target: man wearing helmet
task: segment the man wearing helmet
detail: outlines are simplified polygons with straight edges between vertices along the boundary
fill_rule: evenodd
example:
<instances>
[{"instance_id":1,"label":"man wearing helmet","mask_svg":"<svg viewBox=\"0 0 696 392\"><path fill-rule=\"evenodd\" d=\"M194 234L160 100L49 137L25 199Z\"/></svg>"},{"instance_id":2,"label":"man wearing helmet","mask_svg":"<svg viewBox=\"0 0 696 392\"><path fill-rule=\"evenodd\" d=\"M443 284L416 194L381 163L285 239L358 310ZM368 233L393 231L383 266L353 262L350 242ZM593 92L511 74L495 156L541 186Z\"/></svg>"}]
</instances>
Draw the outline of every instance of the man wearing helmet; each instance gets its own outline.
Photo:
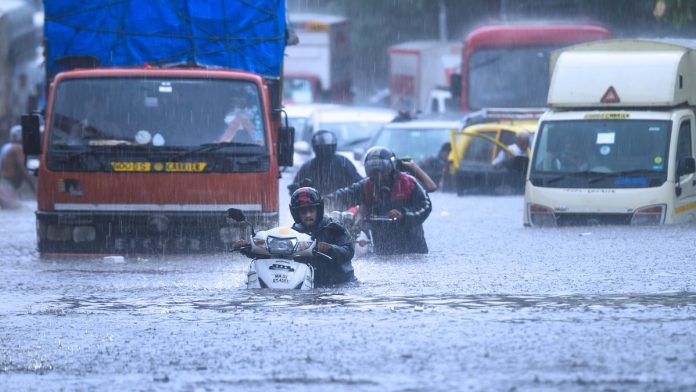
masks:
<instances>
[{"instance_id":1,"label":"man wearing helmet","mask_svg":"<svg viewBox=\"0 0 696 392\"><path fill-rule=\"evenodd\" d=\"M375 253L380 254L428 253L428 248L424 236L422 224L431 212L432 206L428 195L412 176L397 170L397 160L393 152L383 147L372 147L365 155L365 169L368 177L348 187L337 190L334 194L327 195L327 199L338 204L339 208L360 204L360 213L369 221L373 238ZM370 221L370 217L390 217L392 221Z\"/></svg>"},{"instance_id":2,"label":"man wearing helmet","mask_svg":"<svg viewBox=\"0 0 696 392\"><path fill-rule=\"evenodd\" d=\"M34 184L30 174L25 168L25 158L21 142L21 127L15 124L10 131L10 140L0 150L0 208L7 209L16 209L21 206L17 191L25 180L33 192L34 190Z\"/></svg>"},{"instance_id":3,"label":"man wearing helmet","mask_svg":"<svg viewBox=\"0 0 696 392\"><path fill-rule=\"evenodd\" d=\"M341 155L336 154L337 142L337 138L333 132L326 130L319 130L312 135L311 143L316 157L303 164L297 173L292 183L288 187L291 193L296 189L304 184L305 180L309 180L312 186L322 194L327 194L335 191L340 188L348 186L362 179L355 167L349 159Z\"/></svg>"},{"instance_id":4,"label":"man wearing helmet","mask_svg":"<svg viewBox=\"0 0 696 392\"><path fill-rule=\"evenodd\" d=\"M301 187L293 192L289 205L291 214L294 220L293 229L299 232L309 234L317 241L316 250L330 257L330 259L320 255L307 258L298 259L298 261L310 264L314 269L314 287L324 286L348 282L355 279L351 261L354 254L353 241L351 236L344 226L324 214L324 200L316 189L309 187ZM235 243L236 247L248 245L247 240L240 240Z\"/></svg>"}]
</instances>

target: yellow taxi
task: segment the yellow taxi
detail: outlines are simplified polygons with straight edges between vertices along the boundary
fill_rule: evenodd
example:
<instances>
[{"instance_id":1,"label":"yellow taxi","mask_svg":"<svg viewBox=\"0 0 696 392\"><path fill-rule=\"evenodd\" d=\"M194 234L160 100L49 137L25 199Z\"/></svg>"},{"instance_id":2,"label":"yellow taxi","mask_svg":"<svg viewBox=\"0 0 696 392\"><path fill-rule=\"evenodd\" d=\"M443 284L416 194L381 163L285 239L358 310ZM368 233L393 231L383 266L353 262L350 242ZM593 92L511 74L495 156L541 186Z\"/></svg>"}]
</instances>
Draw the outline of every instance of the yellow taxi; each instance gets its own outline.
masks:
<instances>
[{"instance_id":1,"label":"yellow taxi","mask_svg":"<svg viewBox=\"0 0 696 392\"><path fill-rule=\"evenodd\" d=\"M450 156L452 183L458 195L473 194L505 194L522 193L531 145L538 126L537 117L521 118L504 118L500 120L471 125L461 130L450 130L450 138L452 149ZM505 151L510 157L516 156L508 146L514 144L518 133L525 131L530 135L526 157L512 158L505 167L495 168L492 163L501 151Z\"/></svg>"}]
</instances>

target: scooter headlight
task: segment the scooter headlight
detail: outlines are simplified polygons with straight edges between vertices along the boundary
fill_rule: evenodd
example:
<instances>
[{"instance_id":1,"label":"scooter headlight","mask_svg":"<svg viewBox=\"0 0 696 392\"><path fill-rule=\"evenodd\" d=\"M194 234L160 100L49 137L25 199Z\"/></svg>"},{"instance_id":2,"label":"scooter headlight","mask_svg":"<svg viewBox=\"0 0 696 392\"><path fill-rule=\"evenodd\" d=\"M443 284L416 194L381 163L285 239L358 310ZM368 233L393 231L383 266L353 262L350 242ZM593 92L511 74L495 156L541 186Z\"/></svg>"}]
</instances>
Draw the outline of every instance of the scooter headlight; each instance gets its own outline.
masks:
<instances>
[{"instance_id":1,"label":"scooter headlight","mask_svg":"<svg viewBox=\"0 0 696 392\"><path fill-rule=\"evenodd\" d=\"M293 253L298 242L296 238L284 238L268 237L267 243L267 247L268 251L272 254L281 255L289 255Z\"/></svg>"}]
</instances>

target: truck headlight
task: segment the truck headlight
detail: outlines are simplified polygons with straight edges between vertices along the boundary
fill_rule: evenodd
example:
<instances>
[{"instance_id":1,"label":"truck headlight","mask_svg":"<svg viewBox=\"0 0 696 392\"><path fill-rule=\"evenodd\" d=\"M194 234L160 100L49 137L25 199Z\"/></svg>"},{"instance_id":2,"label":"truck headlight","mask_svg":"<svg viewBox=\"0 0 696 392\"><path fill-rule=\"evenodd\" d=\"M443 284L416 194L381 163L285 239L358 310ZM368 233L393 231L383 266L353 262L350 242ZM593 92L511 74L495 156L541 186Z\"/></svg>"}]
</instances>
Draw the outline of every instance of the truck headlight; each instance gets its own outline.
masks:
<instances>
[{"instance_id":1,"label":"truck headlight","mask_svg":"<svg viewBox=\"0 0 696 392\"><path fill-rule=\"evenodd\" d=\"M96 231L95 227L91 226L77 226L73 228L72 234L72 238L74 242L93 242L96 238Z\"/></svg>"},{"instance_id":2,"label":"truck headlight","mask_svg":"<svg viewBox=\"0 0 696 392\"><path fill-rule=\"evenodd\" d=\"M72 229L70 226L62 225L48 225L46 232L46 238L50 241L68 241L72 239Z\"/></svg>"},{"instance_id":3,"label":"truck headlight","mask_svg":"<svg viewBox=\"0 0 696 392\"><path fill-rule=\"evenodd\" d=\"M533 226L552 227L556 227L556 219L554 211L552 208L542 205L532 203L528 205L528 214L530 222Z\"/></svg>"},{"instance_id":4,"label":"truck headlight","mask_svg":"<svg viewBox=\"0 0 696 392\"><path fill-rule=\"evenodd\" d=\"M665 218L666 206L665 204L658 204L660 205L655 205L643 207L636 209L632 216L630 223L632 225L659 225L663 223Z\"/></svg>"}]
</instances>

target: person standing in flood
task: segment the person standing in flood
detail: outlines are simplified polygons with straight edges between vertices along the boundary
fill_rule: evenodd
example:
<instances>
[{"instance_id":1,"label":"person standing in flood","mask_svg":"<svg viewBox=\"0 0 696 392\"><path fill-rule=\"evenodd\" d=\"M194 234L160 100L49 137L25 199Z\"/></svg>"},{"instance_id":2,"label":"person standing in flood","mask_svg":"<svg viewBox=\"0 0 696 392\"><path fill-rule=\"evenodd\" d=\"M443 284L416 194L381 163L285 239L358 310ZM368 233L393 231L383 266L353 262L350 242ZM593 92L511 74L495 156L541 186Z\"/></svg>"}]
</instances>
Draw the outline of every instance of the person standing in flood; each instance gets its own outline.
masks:
<instances>
[{"instance_id":1,"label":"person standing in flood","mask_svg":"<svg viewBox=\"0 0 696 392\"><path fill-rule=\"evenodd\" d=\"M5 209L16 209L22 207L18 195L18 190L25 181L33 192L35 192L35 188L33 180L30 173L25 169L25 158L21 141L21 127L15 124L10 131L10 140L0 150L0 208Z\"/></svg>"}]
</instances>

